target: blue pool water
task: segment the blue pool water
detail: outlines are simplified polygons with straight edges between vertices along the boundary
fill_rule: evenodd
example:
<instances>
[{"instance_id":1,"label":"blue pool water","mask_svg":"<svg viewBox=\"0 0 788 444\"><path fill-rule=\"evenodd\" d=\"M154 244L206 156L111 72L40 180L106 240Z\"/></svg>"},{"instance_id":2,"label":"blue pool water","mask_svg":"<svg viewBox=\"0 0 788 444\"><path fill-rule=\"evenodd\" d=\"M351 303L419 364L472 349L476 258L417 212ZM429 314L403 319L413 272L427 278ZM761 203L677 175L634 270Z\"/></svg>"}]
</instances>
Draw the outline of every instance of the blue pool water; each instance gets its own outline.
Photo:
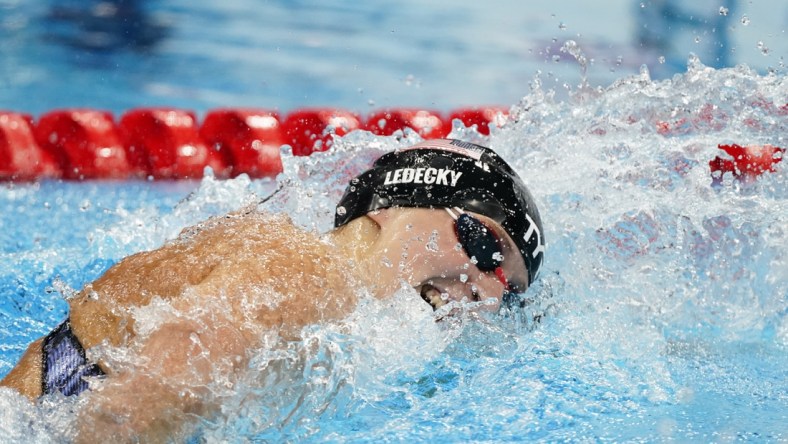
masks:
<instances>
[{"instance_id":1,"label":"blue pool water","mask_svg":"<svg viewBox=\"0 0 788 444\"><path fill-rule=\"evenodd\" d=\"M119 111L136 105L172 104L202 111L224 105L272 106L284 109L326 103L362 111L382 105L433 105L441 110L476 103L511 104L511 119L487 139L457 124L452 136L489 143L517 168L538 200L545 224L548 252L542 278L526 295L534 302L519 316L474 323L463 318L437 325L429 308L411 291L403 290L386 302L367 300L342 324L314 326L303 331L305 345L292 344L280 355L257 352L247 374L231 393L222 393L222 415L203 419L197 435L201 441L434 442L500 441L783 442L788 440L788 182L786 161L750 184L724 177L721 185L713 186L708 164L723 143L788 145L788 82L783 65L786 7L727 3L728 15L718 13L723 1L704 10L707 17L731 17L726 54L718 68L713 49L691 57L680 48L707 42L703 28L684 27L669 51L650 57L633 36L642 10L659 2L611 2L585 11L580 5L525 10L515 2L501 2L501 9L478 5L348 7L340 3L226 1L222 5L174 1L130 2L148 25L133 38L100 31L103 21L67 20L91 2L1 2L5 40L0 92L7 108L37 112L71 104ZM66 315L64 298L126 255L159 246L193 223L258 201L276 188L274 181L238 178L229 181L36 183L0 184L0 374L6 374L29 342L49 331ZM328 230L345 175L360 170L380 152L415 141L416 136L380 139L359 131L339 141L332 151L305 158L284 157L283 190L260 207L266 211L285 212L306 229ZM8 391L0 391L0 442L62 442L72 436L71 409L80 407L80 399L30 404ZM580 87L583 70L577 60L586 60L586 87Z\"/></svg>"}]
</instances>

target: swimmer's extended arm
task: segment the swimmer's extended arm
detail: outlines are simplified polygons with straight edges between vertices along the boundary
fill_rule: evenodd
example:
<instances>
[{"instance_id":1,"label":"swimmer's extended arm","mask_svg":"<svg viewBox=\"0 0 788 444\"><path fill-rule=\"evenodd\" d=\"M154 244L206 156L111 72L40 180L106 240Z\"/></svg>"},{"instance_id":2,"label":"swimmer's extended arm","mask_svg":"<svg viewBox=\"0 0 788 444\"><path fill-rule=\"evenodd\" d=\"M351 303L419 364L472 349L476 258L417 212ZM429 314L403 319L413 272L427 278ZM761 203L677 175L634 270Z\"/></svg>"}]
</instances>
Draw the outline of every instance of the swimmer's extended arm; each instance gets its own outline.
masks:
<instances>
[{"instance_id":1,"label":"swimmer's extended arm","mask_svg":"<svg viewBox=\"0 0 788 444\"><path fill-rule=\"evenodd\" d=\"M221 383L232 386L238 367L247 365L246 351L247 345L239 332L229 327L207 328L195 321L164 324L147 338L135 360L138 364L114 373L98 388L84 394L88 397L85 407L80 410L77 421L77 442L168 442L188 432L188 427L195 416L209 418L222 398L217 389Z\"/></svg>"}]
</instances>

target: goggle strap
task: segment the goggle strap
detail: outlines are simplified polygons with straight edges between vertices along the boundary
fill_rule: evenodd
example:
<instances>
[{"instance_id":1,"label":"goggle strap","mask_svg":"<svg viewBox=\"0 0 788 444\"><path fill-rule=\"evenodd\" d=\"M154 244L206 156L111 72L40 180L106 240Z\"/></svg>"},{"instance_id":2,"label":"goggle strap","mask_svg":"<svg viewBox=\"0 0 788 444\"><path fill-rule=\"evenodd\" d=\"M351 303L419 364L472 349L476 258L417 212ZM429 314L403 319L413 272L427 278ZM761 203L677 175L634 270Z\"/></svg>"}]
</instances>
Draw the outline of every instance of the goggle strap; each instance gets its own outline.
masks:
<instances>
[{"instance_id":1,"label":"goggle strap","mask_svg":"<svg viewBox=\"0 0 788 444\"><path fill-rule=\"evenodd\" d=\"M443 207L452 218L453 220L457 221L459 217L460 214L462 214L462 210L460 208L456 207L453 208ZM454 212L455 210L457 213L456 215Z\"/></svg>"}]
</instances>

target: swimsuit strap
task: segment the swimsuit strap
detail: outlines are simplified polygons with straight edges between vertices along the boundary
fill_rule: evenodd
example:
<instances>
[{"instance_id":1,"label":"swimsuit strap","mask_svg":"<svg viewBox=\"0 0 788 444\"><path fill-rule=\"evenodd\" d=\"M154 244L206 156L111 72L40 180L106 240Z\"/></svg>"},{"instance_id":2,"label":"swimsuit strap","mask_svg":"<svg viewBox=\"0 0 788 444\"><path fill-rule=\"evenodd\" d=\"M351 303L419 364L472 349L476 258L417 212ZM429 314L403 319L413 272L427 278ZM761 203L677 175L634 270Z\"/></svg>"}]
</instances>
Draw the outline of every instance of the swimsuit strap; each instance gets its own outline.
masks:
<instances>
[{"instance_id":1,"label":"swimsuit strap","mask_svg":"<svg viewBox=\"0 0 788 444\"><path fill-rule=\"evenodd\" d=\"M90 387L84 378L106 375L97 364L88 362L83 348L78 339L71 330L70 319L66 320L44 338L43 347L42 374L42 393L46 395L59 391L66 396L77 395Z\"/></svg>"}]
</instances>

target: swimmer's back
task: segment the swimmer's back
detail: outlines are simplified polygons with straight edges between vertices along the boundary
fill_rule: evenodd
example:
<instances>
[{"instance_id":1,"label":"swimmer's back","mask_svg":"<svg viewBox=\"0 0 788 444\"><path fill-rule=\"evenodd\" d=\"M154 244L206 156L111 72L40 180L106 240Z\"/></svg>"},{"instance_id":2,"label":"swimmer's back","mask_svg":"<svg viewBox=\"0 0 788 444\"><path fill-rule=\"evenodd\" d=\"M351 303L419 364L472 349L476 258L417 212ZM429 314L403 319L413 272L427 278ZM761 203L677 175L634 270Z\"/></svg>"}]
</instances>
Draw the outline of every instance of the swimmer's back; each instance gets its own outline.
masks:
<instances>
[{"instance_id":1,"label":"swimmer's back","mask_svg":"<svg viewBox=\"0 0 788 444\"><path fill-rule=\"evenodd\" d=\"M158 249L133 255L122 260L70 300L70 325L77 339L86 350L106 341L113 346L126 346L135 336L135 309L150 304L155 297L164 300L182 314L203 310L203 314L191 319L181 317L182 325L145 339L154 344L145 349L162 362L183 349L178 337L167 332L184 332L186 338L200 324L216 334L202 334L205 343L213 336L213 349L228 351L259 347L260 329L275 330L282 337L295 339L303 325L341 318L356 305L354 267L348 267L348 259L339 249L324 242L315 234L295 227L287 217L245 212L214 218L182 231L178 238ZM42 347L39 339L31 345L18 364L0 383L32 399L40 396L42 376ZM184 357L179 363L189 363Z\"/></svg>"},{"instance_id":2,"label":"swimmer's back","mask_svg":"<svg viewBox=\"0 0 788 444\"><path fill-rule=\"evenodd\" d=\"M133 335L134 320L129 309L149 304L154 297L169 300L181 297L187 292L212 297L222 294L234 301L259 284L287 297L284 302L300 307L299 298L318 297L326 291L345 296L333 304L344 304L354 294L350 287L334 252L315 235L295 227L286 217L249 212L217 217L182 231L177 239L156 250L136 254L122 260L71 300L71 321L75 332L87 350L107 339L112 345L122 345ZM298 319L287 319L297 325L314 322L325 316L332 317L328 312L305 312L301 310L291 310ZM272 319L266 317L265 307L261 307L258 318L266 326L278 326L286 321L280 317ZM326 277L335 277L326 286ZM240 307L227 307L239 312Z\"/></svg>"}]
</instances>

